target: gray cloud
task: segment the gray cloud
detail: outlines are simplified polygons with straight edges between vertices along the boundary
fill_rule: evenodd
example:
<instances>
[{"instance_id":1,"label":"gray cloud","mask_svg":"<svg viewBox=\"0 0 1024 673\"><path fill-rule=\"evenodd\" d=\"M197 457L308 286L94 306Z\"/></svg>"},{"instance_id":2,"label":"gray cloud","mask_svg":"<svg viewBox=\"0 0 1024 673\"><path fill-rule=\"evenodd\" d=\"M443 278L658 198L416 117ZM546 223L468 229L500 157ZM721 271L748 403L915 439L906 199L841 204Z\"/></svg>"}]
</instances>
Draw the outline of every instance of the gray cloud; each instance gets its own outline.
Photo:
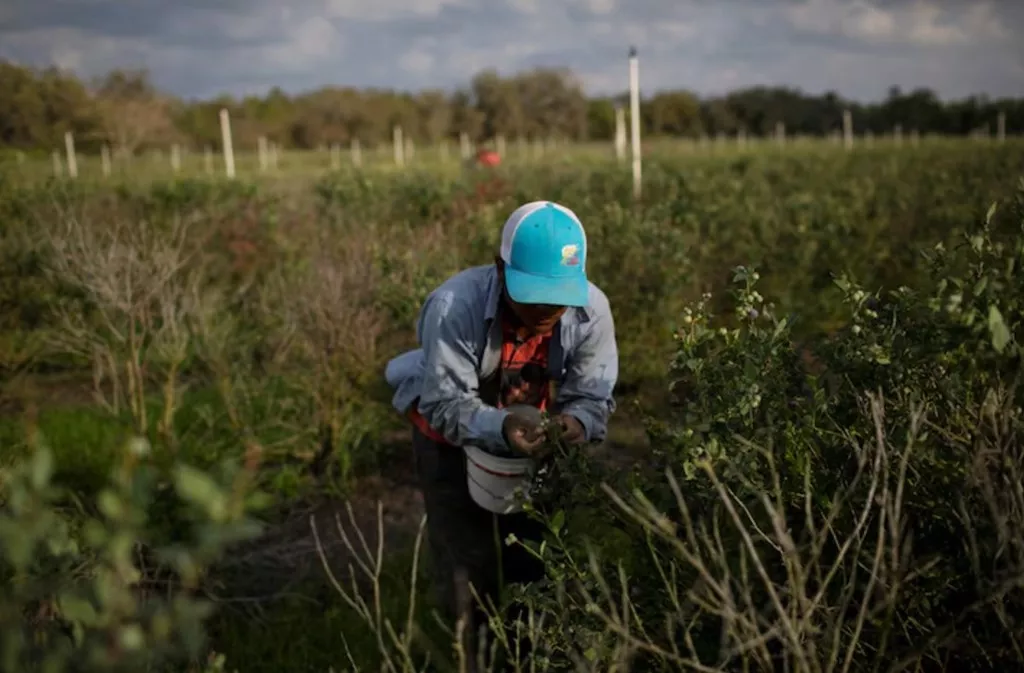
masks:
<instances>
[{"instance_id":1,"label":"gray cloud","mask_svg":"<svg viewBox=\"0 0 1024 673\"><path fill-rule=\"evenodd\" d=\"M147 67L161 87L184 96L260 93L275 85L292 92L327 85L379 86L405 89L464 85L473 73L490 66L507 73L535 65L565 65L579 73L589 91L603 93L622 90L627 82L626 47L635 43L641 51L641 80L644 90L686 87L707 95L754 84L784 84L816 91L831 89L858 99L877 99L891 85L932 87L945 97L971 94L1018 95L1024 88L1024 2L987 0L506 0L292 0L289 4L268 0L229 0L213 3L196 0L10 0L0 8L0 57L34 65L59 64L90 78L115 67Z\"/></svg>"}]
</instances>

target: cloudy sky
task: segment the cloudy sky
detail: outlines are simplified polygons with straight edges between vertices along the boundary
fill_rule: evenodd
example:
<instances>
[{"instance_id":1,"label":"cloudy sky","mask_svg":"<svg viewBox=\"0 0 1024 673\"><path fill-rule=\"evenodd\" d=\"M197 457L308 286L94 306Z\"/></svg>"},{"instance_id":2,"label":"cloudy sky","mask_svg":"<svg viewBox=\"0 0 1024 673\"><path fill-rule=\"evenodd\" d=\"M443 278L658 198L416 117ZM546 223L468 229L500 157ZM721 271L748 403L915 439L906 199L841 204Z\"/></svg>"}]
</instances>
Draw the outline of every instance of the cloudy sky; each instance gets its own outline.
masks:
<instances>
[{"instance_id":1,"label":"cloudy sky","mask_svg":"<svg viewBox=\"0 0 1024 673\"><path fill-rule=\"evenodd\" d=\"M275 84L292 93L325 85L377 86L406 89L459 87L480 69L493 67L504 73L539 65L569 66L580 75L589 93L618 92L628 85L627 47L632 43L639 48L643 91L683 87L709 95L752 84L787 84L815 92L833 89L858 100L879 100L890 85L933 87L943 98L979 94L1024 96L1024 0L0 0L0 58L33 65L57 64L89 77L116 67L148 67L159 87L187 97L264 92Z\"/></svg>"}]
</instances>

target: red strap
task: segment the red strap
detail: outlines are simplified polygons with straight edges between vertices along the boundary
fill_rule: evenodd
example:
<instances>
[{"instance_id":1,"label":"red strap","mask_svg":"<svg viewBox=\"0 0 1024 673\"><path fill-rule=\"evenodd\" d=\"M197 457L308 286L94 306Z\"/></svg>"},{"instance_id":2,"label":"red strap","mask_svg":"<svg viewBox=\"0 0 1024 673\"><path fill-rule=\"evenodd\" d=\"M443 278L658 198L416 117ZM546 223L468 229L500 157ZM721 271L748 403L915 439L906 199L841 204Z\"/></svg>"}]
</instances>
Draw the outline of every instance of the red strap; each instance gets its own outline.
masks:
<instances>
[{"instance_id":1,"label":"red strap","mask_svg":"<svg viewBox=\"0 0 1024 673\"><path fill-rule=\"evenodd\" d=\"M417 410L414 405L408 413L409 419L422 434L433 441L445 445L451 446L450 442L432 428L424 417Z\"/></svg>"}]
</instances>

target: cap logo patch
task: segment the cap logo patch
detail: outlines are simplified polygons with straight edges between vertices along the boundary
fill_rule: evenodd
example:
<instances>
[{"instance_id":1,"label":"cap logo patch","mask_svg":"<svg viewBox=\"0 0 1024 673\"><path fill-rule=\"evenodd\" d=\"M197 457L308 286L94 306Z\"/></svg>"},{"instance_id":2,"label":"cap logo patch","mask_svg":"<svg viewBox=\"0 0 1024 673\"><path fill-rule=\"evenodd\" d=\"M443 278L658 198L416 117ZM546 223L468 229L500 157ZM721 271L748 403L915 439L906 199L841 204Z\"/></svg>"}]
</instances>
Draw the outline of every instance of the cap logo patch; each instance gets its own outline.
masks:
<instances>
[{"instance_id":1,"label":"cap logo patch","mask_svg":"<svg viewBox=\"0 0 1024 673\"><path fill-rule=\"evenodd\" d=\"M561 263L565 266L575 266L579 265L579 255L578 257L579 246L574 244L562 246L561 255Z\"/></svg>"}]
</instances>

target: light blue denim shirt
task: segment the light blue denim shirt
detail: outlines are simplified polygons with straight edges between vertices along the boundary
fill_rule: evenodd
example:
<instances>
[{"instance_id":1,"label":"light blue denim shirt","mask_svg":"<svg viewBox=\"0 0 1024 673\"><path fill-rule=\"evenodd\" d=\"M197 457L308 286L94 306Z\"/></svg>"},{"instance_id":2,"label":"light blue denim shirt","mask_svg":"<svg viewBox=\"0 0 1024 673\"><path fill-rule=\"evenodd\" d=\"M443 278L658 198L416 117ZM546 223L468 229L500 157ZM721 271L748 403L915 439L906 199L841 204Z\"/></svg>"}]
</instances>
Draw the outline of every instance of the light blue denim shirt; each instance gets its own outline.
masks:
<instances>
[{"instance_id":1,"label":"light blue denim shirt","mask_svg":"<svg viewBox=\"0 0 1024 673\"><path fill-rule=\"evenodd\" d=\"M384 376L395 391L393 406L404 415L418 398L418 411L434 429L455 446L471 445L503 453L509 451L501 430L508 412L488 405L478 396L478 382L491 376L500 365L502 338L500 321L496 319L502 289L495 264L470 268L449 278L427 297L418 320L417 335L421 348L401 354L389 362ZM591 282L588 307L567 309L556 328L549 355L549 372L557 385L555 409L575 416L583 426L588 441L597 442L605 439L609 415L616 409L613 394L618 375L618 357L613 320L607 296Z\"/></svg>"}]
</instances>

